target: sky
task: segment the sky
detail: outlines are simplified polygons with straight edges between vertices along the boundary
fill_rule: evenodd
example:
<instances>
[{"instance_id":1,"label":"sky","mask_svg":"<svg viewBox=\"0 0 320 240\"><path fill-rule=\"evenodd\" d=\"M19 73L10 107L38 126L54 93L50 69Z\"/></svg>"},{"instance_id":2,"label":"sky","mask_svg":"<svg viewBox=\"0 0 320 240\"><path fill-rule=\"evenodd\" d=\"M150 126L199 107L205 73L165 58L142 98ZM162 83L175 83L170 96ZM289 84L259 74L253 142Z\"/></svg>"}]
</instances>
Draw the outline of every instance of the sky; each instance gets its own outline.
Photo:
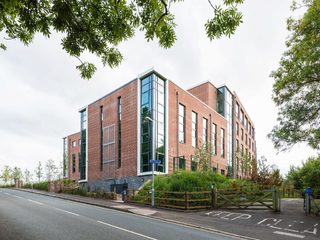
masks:
<instances>
[{"instance_id":1,"label":"sky","mask_svg":"<svg viewBox=\"0 0 320 240\"><path fill-rule=\"evenodd\" d=\"M156 41L147 42L141 32L137 31L134 38L120 44L119 48L125 58L118 68L103 67L96 56L86 54L81 59L94 62L99 69L91 80L83 80L75 67L80 61L69 56L62 48L60 44L61 35L54 34L48 39L38 34L28 48L16 40L3 40L4 32L0 33L0 42L4 42L8 49L0 52L0 170L6 165L19 167L33 171L39 161L43 163L49 159L53 159L57 163L62 160L62 138L80 130L79 109L133 79L150 68L154 68L163 75L185 89L207 80L217 86L225 84L239 96L256 127L256 134L258 157L265 156L270 165L276 164L284 175L291 165L300 165L301 161L318 154L303 144L296 145L289 152L277 153L267 135L276 124L277 110L271 99L273 79L269 77L272 70L276 70L282 54L285 50L285 41L288 35L286 20L292 13L290 9L291 0L246 0L242 8L244 21L231 38L224 37L218 40L211 41L206 37L204 25L207 19L214 15L208 1L186 0L170 7L176 18L177 41L171 49L162 49Z\"/></svg>"}]
</instances>

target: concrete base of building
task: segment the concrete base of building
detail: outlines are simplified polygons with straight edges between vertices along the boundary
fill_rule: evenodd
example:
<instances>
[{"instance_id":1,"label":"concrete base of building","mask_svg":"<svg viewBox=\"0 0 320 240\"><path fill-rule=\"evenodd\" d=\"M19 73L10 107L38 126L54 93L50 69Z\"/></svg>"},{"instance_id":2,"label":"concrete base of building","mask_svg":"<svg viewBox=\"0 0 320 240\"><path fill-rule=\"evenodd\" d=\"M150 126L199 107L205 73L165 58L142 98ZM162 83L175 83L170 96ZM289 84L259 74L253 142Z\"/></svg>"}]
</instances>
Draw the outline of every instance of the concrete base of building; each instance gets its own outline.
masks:
<instances>
[{"instance_id":1,"label":"concrete base of building","mask_svg":"<svg viewBox=\"0 0 320 240\"><path fill-rule=\"evenodd\" d=\"M147 181L151 180L151 176L131 176L129 177L125 177L117 179L108 179L91 181L80 183L80 186L84 188L88 191L103 191L110 192L115 190L114 187L119 190L120 189L122 189L123 184L127 184L128 189L133 189L137 190L141 188Z\"/></svg>"}]
</instances>

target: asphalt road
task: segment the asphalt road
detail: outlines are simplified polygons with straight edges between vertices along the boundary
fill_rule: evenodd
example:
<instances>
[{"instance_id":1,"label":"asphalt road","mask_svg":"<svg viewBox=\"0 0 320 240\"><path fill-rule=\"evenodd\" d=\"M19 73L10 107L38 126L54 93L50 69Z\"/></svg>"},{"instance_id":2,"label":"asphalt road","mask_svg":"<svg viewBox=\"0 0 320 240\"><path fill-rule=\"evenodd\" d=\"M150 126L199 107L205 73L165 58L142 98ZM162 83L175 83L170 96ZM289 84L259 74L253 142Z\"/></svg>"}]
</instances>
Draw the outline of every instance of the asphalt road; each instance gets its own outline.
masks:
<instances>
[{"instance_id":1,"label":"asphalt road","mask_svg":"<svg viewBox=\"0 0 320 240\"><path fill-rule=\"evenodd\" d=\"M66 240L74 239L79 240L84 240L105 239L112 240L141 239L158 240L162 239L175 240L181 239L185 240L194 239L200 240L205 239L215 239L219 240L226 239L241 239L239 238L206 231L200 229L188 227L150 218L104 208L74 202L10 189L0 189L0 240L57 240L61 239Z\"/></svg>"}]
</instances>

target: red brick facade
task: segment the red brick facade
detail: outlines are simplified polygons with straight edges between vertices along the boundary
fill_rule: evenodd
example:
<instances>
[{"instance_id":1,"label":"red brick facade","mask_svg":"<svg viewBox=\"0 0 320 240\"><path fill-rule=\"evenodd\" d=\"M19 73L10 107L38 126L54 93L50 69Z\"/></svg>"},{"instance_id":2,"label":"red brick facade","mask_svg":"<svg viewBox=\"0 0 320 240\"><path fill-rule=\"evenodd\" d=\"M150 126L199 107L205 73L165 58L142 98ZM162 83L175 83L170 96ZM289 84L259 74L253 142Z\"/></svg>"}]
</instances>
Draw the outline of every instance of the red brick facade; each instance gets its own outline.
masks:
<instances>
[{"instance_id":1,"label":"red brick facade","mask_svg":"<svg viewBox=\"0 0 320 240\"><path fill-rule=\"evenodd\" d=\"M68 178L72 180L76 180L76 181L80 179L79 168L80 147L80 146L80 132L67 136L68 146L68 153L67 170L67 174Z\"/></svg>"},{"instance_id":2,"label":"red brick facade","mask_svg":"<svg viewBox=\"0 0 320 240\"><path fill-rule=\"evenodd\" d=\"M227 159L221 157L221 141L220 128L227 129L227 124L226 119L219 114L213 109L188 92L177 86L173 82L169 81L169 127L169 173L173 173L173 157L180 156L185 156L186 160L186 170L191 170L191 157L194 153L196 148L192 147L191 139L192 111L196 112L198 117L197 140L198 140L197 145L199 148L203 144L202 135L203 124L202 119L205 118L208 120L208 142L211 142L211 127L214 122L217 126L217 154L212 156L210 167L216 167L220 174L223 169L226 175L227 171ZM185 143L179 143L178 138L178 104L183 104L185 107L185 115L186 119L185 126ZM227 136L225 136L225 146L227 146Z\"/></svg>"},{"instance_id":3,"label":"red brick facade","mask_svg":"<svg viewBox=\"0 0 320 240\"><path fill-rule=\"evenodd\" d=\"M140 153L138 153L140 145L138 133L141 126L138 127L140 107L140 93L139 84L141 80L138 78L120 88L88 105L86 109L87 113L87 149L86 182L125 180L129 177L137 177L139 175L140 163ZM167 147L166 151L167 161L166 172L171 173L174 171L174 158L183 156L185 160L185 170L191 170L191 161L195 153L196 147L192 147L192 112L197 113L197 147L201 147L203 143L202 135L203 133L203 118L207 119L208 124L207 131L207 142L212 144L212 125L216 124L216 153L211 155L211 160L209 164L210 169L214 169L219 173L227 175L228 167L228 161L226 156L228 144L227 124L227 120L216 111L217 88L209 82L204 83L187 91L174 84L172 81L166 80L167 84L166 95L167 93L166 111ZM75 180L79 180L79 155L80 149L79 144L80 132L72 135L68 136L68 177ZM253 131L248 129L244 134L247 134L247 141L239 139L237 134L235 138L242 144L248 148L248 152L252 156L256 157L255 141L253 135L248 135ZM181 144L179 140L179 103L185 107L185 141ZM239 103L240 109L243 109L244 113L253 128L254 126L237 97L235 97L235 101ZM224 144L221 143L221 129L225 130L224 139ZM74 153L76 155L75 170L71 160ZM119 119L119 100L121 103L121 121ZM119 139L119 124L121 122L121 142ZM245 176L242 172L237 169L237 176ZM220 152L223 144L225 151L224 157ZM119 157L119 142L121 143L121 157ZM236 122L243 127L237 118ZM76 140L76 146L71 145ZM150 72L150 74L158 74L155 72ZM252 142L249 148L249 141ZM251 148L254 143L254 150ZM208 148L210 152L212 148Z\"/></svg>"}]
</instances>

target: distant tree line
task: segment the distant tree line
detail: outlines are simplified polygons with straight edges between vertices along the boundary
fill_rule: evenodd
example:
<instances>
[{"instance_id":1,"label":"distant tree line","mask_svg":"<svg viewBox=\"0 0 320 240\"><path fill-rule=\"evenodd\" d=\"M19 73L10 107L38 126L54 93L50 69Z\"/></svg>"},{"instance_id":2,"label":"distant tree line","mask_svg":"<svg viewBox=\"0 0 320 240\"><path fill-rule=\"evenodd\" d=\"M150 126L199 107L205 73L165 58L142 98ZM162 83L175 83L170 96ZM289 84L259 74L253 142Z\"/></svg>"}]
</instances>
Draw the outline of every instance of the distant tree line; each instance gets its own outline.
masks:
<instances>
[{"instance_id":1,"label":"distant tree line","mask_svg":"<svg viewBox=\"0 0 320 240\"><path fill-rule=\"evenodd\" d=\"M63 164L61 163L57 166L53 160L49 159L43 164L40 160L35 168L32 173L30 170L26 169L23 171L20 167L14 166L16 167L11 167L7 165L2 169L1 173L0 178L6 185L11 184L16 184L17 181L22 181L27 184L33 182L50 181L58 179L61 179L63 176Z\"/></svg>"}]
</instances>

